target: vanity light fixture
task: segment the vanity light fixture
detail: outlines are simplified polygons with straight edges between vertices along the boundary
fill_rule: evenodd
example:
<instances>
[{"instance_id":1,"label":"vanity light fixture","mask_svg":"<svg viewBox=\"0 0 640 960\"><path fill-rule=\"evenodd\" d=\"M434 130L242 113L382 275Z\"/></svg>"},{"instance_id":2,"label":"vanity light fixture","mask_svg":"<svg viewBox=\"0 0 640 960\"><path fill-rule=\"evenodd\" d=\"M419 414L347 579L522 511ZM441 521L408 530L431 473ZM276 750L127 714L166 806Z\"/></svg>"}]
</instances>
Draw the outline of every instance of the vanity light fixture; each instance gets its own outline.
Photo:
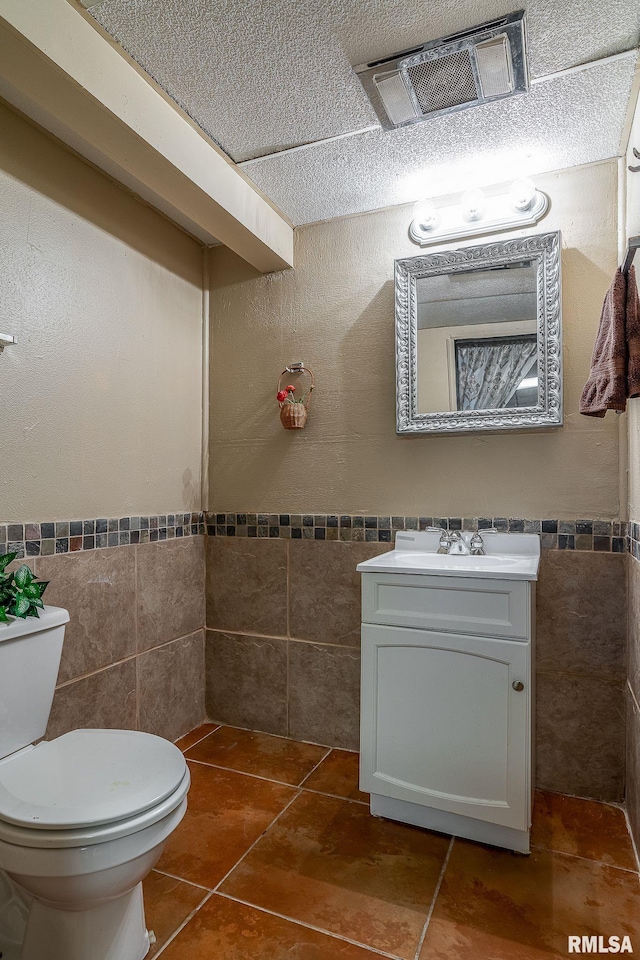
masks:
<instances>
[{"instance_id":1,"label":"vanity light fixture","mask_svg":"<svg viewBox=\"0 0 640 960\"><path fill-rule=\"evenodd\" d=\"M468 190L458 196L421 200L415 206L409 232L411 240L422 246L450 241L460 238L533 225L545 215L549 207L549 199L546 194L538 190L530 179L520 177L510 185L502 185L481 190L476 188Z\"/></svg>"},{"instance_id":2,"label":"vanity light fixture","mask_svg":"<svg viewBox=\"0 0 640 960\"><path fill-rule=\"evenodd\" d=\"M414 221L419 229L426 234L436 229L439 224L440 219L435 204L432 200L427 199L419 202L414 209Z\"/></svg>"},{"instance_id":3,"label":"vanity light fixture","mask_svg":"<svg viewBox=\"0 0 640 960\"><path fill-rule=\"evenodd\" d=\"M515 209L520 211L529 210L534 201L536 192L535 184L530 179L522 178L515 181L511 186L509 193L509 197Z\"/></svg>"},{"instance_id":4,"label":"vanity light fixture","mask_svg":"<svg viewBox=\"0 0 640 960\"><path fill-rule=\"evenodd\" d=\"M0 354L3 350L6 346L16 343L16 338L10 335L0 334Z\"/></svg>"},{"instance_id":5,"label":"vanity light fixture","mask_svg":"<svg viewBox=\"0 0 640 960\"><path fill-rule=\"evenodd\" d=\"M482 190L478 189L473 189L464 193L461 199L460 203L463 219L468 223L472 223L480 220L485 216L487 206L485 196Z\"/></svg>"}]
</instances>

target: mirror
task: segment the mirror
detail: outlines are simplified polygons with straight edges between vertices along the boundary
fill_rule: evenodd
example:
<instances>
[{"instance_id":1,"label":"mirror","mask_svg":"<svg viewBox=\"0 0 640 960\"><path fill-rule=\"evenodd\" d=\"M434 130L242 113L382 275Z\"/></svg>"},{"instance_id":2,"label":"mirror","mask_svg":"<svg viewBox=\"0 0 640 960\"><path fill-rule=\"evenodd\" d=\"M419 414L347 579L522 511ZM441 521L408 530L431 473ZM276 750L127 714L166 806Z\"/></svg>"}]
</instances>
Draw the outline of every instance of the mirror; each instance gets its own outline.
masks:
<instances>
[{"instance_id":1,"label":"mirror","mask_svg":"<svg viewBox=\"0 0 640 960\"><path fill-rule=\"evenodd\" d=\"M402 433L438 433L561 425L562 419L560 281L560 234L553 233L396 261L397 432Z\"/></svg>"}]
</instances>

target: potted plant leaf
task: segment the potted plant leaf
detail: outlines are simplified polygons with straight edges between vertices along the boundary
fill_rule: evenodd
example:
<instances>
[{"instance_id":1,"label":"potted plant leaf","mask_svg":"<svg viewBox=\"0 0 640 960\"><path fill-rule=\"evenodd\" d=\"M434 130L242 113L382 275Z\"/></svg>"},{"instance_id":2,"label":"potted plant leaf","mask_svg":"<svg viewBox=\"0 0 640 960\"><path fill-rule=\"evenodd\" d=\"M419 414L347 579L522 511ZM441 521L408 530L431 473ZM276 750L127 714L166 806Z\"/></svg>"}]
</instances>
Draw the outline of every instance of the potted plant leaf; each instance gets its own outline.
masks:
<instances>
[{"instance_id":1,"label":"potted plant leaf","mask_svg":"<svg viewBox=\"0 0 640 960\"><path fill-rule=\"evenodd\" d=\"M49 581L38 581L35 575L27 565L23 564L14 571L7 573L7 568L16 557L16 553L0 554L0 623L8 623L12 617L23 618L30 616L39 617L38 610L44 608L42 597Z\"/></svg>"}]
</instances>

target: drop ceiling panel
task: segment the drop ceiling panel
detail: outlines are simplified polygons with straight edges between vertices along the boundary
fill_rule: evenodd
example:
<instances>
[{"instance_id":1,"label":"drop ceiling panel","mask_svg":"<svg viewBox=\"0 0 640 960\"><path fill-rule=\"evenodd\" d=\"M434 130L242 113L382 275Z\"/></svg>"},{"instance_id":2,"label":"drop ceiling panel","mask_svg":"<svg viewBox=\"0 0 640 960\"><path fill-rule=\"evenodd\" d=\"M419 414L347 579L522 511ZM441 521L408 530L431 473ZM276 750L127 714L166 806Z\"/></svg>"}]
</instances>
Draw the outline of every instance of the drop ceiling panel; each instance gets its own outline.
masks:
<instances>
[{"instance_id":1,"label":"drop ceiling panel","mask_svg":"<svg viewBox=\"0 0 640 960\"><path fill-rule=\"evenodd\" d=\"M278 0L261 3L240 3L236 0L173 2L169 0L107 0L91 10L92 15L235 161L266 154L307 141L322 139L378 123L377 118L336 36L331 33L330 21L316 4Z\"/></svg>"},{"instance_id":2,"label":"drop ceiling panel","mask_svg":"<svg viewBox=\"0 0 640 960\"><path fill-rule=\"evenodd\" d=\"M352 65L385 56L513 11L521 5L517 0L470 0L464 4L443 0L306 0L265 0L259 3L236 0L107 0L91 6L91 14L235 161L268 154L291 146L349 133L378 122L352 70ZM640 4L635 0L532 0L526 4L531 74L536 77L636 46L640 29ZM420 143L426 133L414 137Z\"/></svg>"},{"instance_id":3,"label":"drop ceiling panel","mask_svg":"<svg viewBox=\"0 0 640 960\"><path fill-rule=\"evenodd\" d=\"M389 132L379 130L253 162L243 168L254 181L297 225L413 201L422 196L439 196L455 192L470 184L490 184L604 159L617 155L635 68L634 58L627 58L534 85L529 94L489 104Z\"/></svg>"}]
</instances>

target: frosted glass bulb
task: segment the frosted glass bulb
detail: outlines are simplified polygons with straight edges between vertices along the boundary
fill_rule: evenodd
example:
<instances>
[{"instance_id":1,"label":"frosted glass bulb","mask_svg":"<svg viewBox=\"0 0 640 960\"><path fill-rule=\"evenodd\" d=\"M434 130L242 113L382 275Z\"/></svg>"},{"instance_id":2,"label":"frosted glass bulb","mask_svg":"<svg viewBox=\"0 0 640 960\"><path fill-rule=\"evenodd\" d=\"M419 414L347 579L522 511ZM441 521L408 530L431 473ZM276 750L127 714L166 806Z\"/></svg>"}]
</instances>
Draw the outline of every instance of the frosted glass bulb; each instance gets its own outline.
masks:
<instances>
[{"instance_id":1,"label":"frosted glass bulb","mask_svg":"<svg viewBox=\"0 0 640 960\"><path fill-rule=\"evenodd\" d=\"M414 222L419 230L425 232L429 232L435 229L439 221L439 217L437 209L432 200L426 199L417 203L414 208Z\"/></svg>"},{"instance_id":2,"label":"frosted glass bulb","mask_svg":"<svg viewBox=\"0 0 640 960\"><path fill-rule=\"evenodd\" d=\"M535 184L529 179L523 178L514 181L509 191L509 197L515 209L521 211L528 210L531 206L534 200L536 192Z\"/></svg>"},{"instance_id":3,"label":"frosted glass bulb","mask_svg":"<svg viewBox=\"0 0 640 960\"><path fill-rule=\"evenodd\" d=\"M484 216L486 209L486 199L482 190L478 189L473 189L464 193L460 201L464 220L468 222L472 222L480 220Z\"/></svg>"}]
</instances>

